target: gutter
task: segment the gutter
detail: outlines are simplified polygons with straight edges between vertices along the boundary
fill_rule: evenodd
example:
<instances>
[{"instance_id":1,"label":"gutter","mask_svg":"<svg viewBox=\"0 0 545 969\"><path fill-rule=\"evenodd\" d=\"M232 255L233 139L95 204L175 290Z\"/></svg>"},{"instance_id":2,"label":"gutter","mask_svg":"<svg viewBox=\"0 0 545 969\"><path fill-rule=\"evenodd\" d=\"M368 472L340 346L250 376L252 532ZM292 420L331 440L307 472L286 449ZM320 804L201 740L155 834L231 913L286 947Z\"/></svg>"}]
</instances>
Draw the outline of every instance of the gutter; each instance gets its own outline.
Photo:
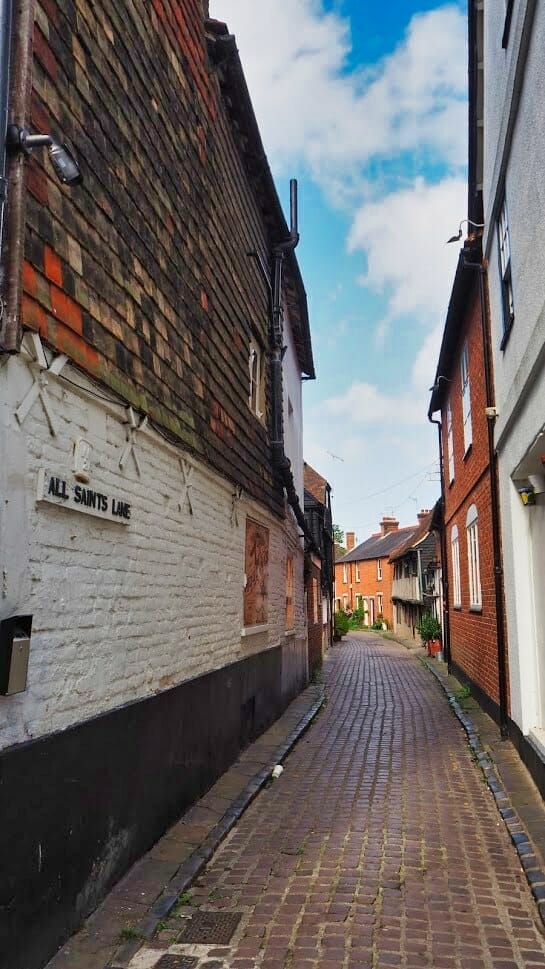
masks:
<instances>
[{"instance_id":1,"label":"gutter","mask_svg":"<svg viewBox=\"0 0 545 969\"><path fill-rule=\"evenodd\" d=\"M441 493L440 502L442 526L440 530L440 534L442 565L441 570L443 609L443 646L449 674L451 673L450 621L449 600L449 577L447 555L445 512L445 488L443 454L442 433L442 421L433 419L431 405L427 415L429 422L436 425L438 429L438 439L440 466L440 477Z\"/></svg>"},{"instance_id":2,"label":"gutter","mask_svg":"<svg viewBox=\"0 0 545 969\"><path fill-rule=\"evenodd\" d=\"M478 271L484 365L490 488L492 527L496 623L500 731L502 739L507 739L509 735L506 646L502 551L501 547L501 532L499 508L497 457L494 440L494 426L497 415L492 374L492 367L489 336L490 332L488 308L485 289L486 265L463 261L464 268Z\"/></svg>"},{"instance_id":3,"label":"gutter","mask_svg":"<svg viewBox=\"0 0 545 969\"><path fill-rule=\"evenodd\" d=\"M283 358L285 350L283 343L282 276L285 255L294 251L299 242L297 200L297 180L290 179L290 232L287 239L273 248L273 273L271 291L271 344L270 359L272 394L272 434L271 445L273 461L280 473L289 503L294 512L297 521L308 543L309 548L322 557L307 526L296 489L290 462L285 453L284 444L283 411Z\"/></svg>"},{"instance_id":4,"label":"gutter","mask_svg":"<svg viewBox=\"0 0 545 969\"><path fill-rule=\"evenodd\" d=\"M7 164L7 187L8 195L6 211L2 218L2 247L0 255L0 353L19 353L22 337L22 325L20 309L22 292L22 268L24 253L26 216L25 152L11 152ZM0 69L3 75L0 89L4 97L6 81L5 72L9 71L9 123L24 129L27 125L27 114L32 82L33 30L35 0L17 0L13 14L11 32L13 39L10 64L12 71L7 70L3 60ZM1 35L1 54L3 58L6 48L6 35ZM4 14L12 0L0 0ZM7 29L7 17L2 24L3 30ZM5 139L3 145L5 159Z\"/></svg>"},{"instance_id":5,"label":"gutter","mask_svg":"<svg viewBox=\"0 0 545 969\"><path fill-rule=\"evenodd\" d=\"M0 249L3 233L4 213L7 190L6 172L7 158L7 150L6 143L9 109L9 95L11 42L12 0L0 0Z\"/></svg>"}]
</instances>

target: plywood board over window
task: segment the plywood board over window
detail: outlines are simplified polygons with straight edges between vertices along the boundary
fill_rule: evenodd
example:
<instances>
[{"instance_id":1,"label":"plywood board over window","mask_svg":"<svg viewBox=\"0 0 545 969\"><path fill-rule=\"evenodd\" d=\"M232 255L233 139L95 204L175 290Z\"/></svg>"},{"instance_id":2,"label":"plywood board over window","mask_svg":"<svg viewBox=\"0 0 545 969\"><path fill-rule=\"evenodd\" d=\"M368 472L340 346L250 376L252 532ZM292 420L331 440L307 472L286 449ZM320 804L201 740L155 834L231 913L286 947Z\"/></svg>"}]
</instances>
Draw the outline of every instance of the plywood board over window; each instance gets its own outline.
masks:
<instances>
[{"instance_id":1,"label":"plywood board over window","mask_svg":"<svg viewBox=\"0 0 545 969\"><path fill-rule=\"evenodd\" d=\"M286 624L286 629L290 630L294 628L294 564L292 555L288 555L286 562L286 616L285 620Z\"/></svg>"},{"instance_id":2,"label":"plywood board over window","mask_svg":"<svg viewBox=\"0 0 545 969\"><path fill-rule=\"evenodd\" d=\"M266 624L268 620L269 535L269 529L252 519L246 520L245 571L244 608L244 627Z\"/></svg>"}]
</instances>

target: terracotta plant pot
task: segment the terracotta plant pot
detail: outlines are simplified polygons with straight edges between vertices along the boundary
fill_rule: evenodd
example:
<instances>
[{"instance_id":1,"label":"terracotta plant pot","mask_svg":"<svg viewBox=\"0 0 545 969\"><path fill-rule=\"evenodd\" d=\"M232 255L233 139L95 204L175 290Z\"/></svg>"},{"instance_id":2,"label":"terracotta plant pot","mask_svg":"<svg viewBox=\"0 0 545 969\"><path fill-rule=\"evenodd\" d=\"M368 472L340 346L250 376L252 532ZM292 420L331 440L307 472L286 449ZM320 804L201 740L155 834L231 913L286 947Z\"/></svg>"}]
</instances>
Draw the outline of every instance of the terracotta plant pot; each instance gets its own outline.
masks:
<instances>
[{"instance_id":1,"label":"terracotta plant pot","mask_svg":"<svg viewBox=\"0 0 545 969\"><path fill-rule=\"evenodd\" d=\"M427 640L427 645L428 655L435 656L440 653L442 648L440 639Z\"/></svg>"}]
</instances>

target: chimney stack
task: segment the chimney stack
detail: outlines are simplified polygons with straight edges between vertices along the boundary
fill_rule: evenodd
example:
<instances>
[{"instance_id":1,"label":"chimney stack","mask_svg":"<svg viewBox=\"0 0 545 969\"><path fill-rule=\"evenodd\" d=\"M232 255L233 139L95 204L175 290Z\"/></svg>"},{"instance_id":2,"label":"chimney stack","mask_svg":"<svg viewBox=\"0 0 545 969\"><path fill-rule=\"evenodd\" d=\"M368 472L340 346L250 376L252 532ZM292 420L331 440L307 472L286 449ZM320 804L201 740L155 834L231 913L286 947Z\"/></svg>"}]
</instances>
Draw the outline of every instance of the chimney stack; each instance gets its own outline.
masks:
<instances>
[{"instance_id":1,"label":"chimney stack","mask_svg":"<svg viewBox=\"0 0 545 969\"><path fill-rule=\"evenodd\" d=\"M383 536L389 533L397 531L399 527L399 521L394 517L388 516L384 516L380 523L381 535Z\"/></svg>"},{"instance_id":2,"label":"chimney stack","mask_svg":"<svg viewBox=\"0 0 545 969\"><path fill-rule=\"evenodd\" d=\"M419 523L422 523L426 518L429 514L430 510L428 509L422 509L418 514L417 516Z\"/></svg>"},{"instance_id":3,"label":"chimney stack","mask_svg":"<svg viewBox=\"0 0 545 969\"><path fill-rule=\"evenodd\" d=\"M346 532L346 544L347 552L351 551L355 546L355 532Z\"/></svg>"}]
</instances>

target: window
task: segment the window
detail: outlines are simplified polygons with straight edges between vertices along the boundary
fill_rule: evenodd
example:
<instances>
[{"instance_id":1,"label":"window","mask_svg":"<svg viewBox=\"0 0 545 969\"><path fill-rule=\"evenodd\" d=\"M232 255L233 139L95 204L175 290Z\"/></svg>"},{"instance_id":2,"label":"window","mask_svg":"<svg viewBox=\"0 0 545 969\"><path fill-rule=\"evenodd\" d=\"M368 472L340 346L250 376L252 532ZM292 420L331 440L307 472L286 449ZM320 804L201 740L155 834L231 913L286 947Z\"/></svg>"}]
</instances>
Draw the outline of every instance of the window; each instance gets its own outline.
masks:
<instances>
[{"instance_id":1,"label":"window","mask_svg":"<svg viewBox=\"0 0 545 969\"><path fill-rule=\"evenodd\" d=\"M453 582L453 604L455 608L461 608L461 594L460 571L459 543L458 530L456 524L451 531L451 552L452 560Z\"/></svg>"},{"instance_id":2,"label":"window","mask_svg":"<svg viewBox=\"0 0 545 969\"><path fill-rule=\"evenodd\" d=\"M318 581L315 577L312 580L312 594L313 616L313 623L316 625L319 621L319 614L318 610L319 604L319 592Z\"/></svg>"},{"instance_id":3,"label":"window","mask_svg":"<svg viewBox=\"0 0 545 969\"><path fill-rule=\"evenodd\" d=\"M450 400L447 403L446 412L447 434L447 449L448 471L448 479L449 483L452 483L454 479L454 458L453 435L453 431L452 412Z\"/></svg>"},{"instance_id":4,"label":"window","mask_svg":"<svg viewBox=\"0 0 545 969\"><path fill-rule=\"evenodd\" d=\"M346 584L347 584L348 580L347 571L347 565L345 564L343 564L343 583Z\"/></svg>"},{"instance_id":5,"label":"window","mask_svg":"<svg viewBox=\"0 0 545 969\"><path fill-rule=\"evenodd\" d=\"M468 511L466 519L468 564L469 580L470 604L470 608L479 609L482 607L482 601L480 575L479 550L478 523L478 513L475 505L471 505Z\"/></svg>"},{"instance_id":6,"label":"window","mask_svg":"<svg viewBox=\"0 0 545 969\"><path fill-rule=\"evenodd\" d=\"M503 315L503 337L501 348L503 349L514 320L514 308L511 270L510 237L506 201L504 197L497 225L499 260L502 293Z\"/></svg>"},{"instance_id":7,"label":"window","mask_svg":"<svg viewBox=\"0 0 545 969\"><path fill-rule=\"evenodd\" d=\"M383 613L383 595L379 593L378 595L377 593L377 600L378 612L381 616Z\"/></svg>"},{"instance_id":8,"label":"window","mask_svg":"<svg viewBox=\"0 0 545 969\"><path fill-rule=\"evenodd\" d=\"M343 611L346 611L348 608L348 595L344 594L343 597Z\"/></svg>"},{"instance_id":9,"label":"window","mask_svg":"<svg viewBox=\"0 0 545 969\"><path fill-rule=\"evenodd\" d=\"M294 629L294 563L292 555L288 555L286 562L286 612L285 617L286 629Z\"/></svg>"},{"instance_id":10,"label":"window","mask_svg":"<svg viewBox=\"0 0 545 969\"><path fill-rule=\"evenodd\" d=\"M462 405L463 420L464 442L464 449L467 454L467 452L472 442L471 398L470 393L469 362L469 355L467 339L463 346L461 360L461 383Z\"/></svg>"},{"instance_id":11,"label":"window","mask_svg":"<svg viewBox=\"0 0 545 969\"><path fill-rule=\"evenodd\" d=\"M362 608L362 595L360 594L356 594L356 609L359 610Z\"/></svg>"},{"instance_id":12,"label":"window","mask_svg":"<svg viewBox=\"0 0 545 969\"><path fill-rule=\"evenodd\" d=\"M382 568L381 559L377 559L377 580L382 580L383 575Z\"/></svg>"},{"instance_id":13,"label":"window","mask_svg":"<svg viewBox=\"0 0 545 969\"><path fill-rule=\"evenodd\" d=\"M355 566L355 574L356 582L360 582L361 578L360 571L360 564L358 561Z\"/></svg>"},{"instance_id":14,"label":"window","mask_svg":"<svg viewBox=\"0 0 545 969\"><path fill-rule=\"evenodd\" d=\"M256 342L252 340L250 343L249 362L249 379L250 383L249 394L249 406L252 412L260 419L263 417L263 381L261 351Z\"/></svg>"}]
</instances>

